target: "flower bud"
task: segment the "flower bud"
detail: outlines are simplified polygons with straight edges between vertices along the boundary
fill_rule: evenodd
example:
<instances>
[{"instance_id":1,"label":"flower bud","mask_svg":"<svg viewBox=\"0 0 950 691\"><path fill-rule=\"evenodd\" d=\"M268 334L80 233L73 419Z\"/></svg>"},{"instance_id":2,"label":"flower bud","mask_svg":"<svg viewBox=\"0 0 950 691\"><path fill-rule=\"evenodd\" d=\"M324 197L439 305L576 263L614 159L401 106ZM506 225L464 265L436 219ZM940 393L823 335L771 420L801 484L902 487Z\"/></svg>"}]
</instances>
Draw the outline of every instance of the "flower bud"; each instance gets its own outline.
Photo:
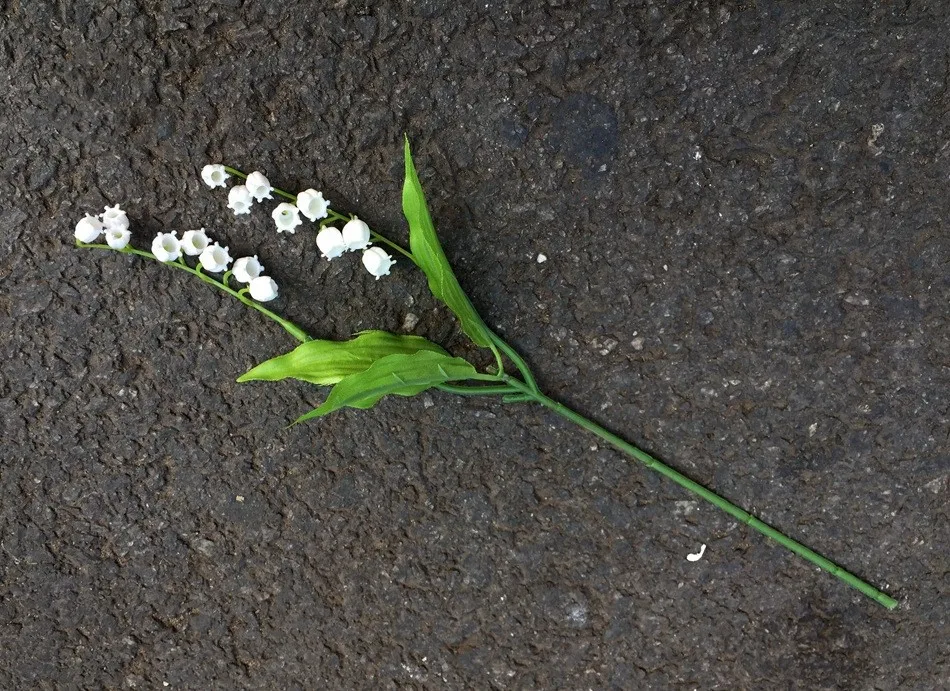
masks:
<instances>
[{"instance_id":1,"label":"flower bud","mask_svg":"<svg viewBox=\"0 0 950 691\"><path fill-rule=\"evenodd\" d=\"M331 226L323 228L318 234L316 240L318 247L325 258L331 260L342 255L346 249L342 234L339 229Z\"/></svg>"},{"instance_id":2,"label":"flower bud","mask_svg":"<svg viewBox=\"0 0 950 691\"><path fill-rule=\"evenodd\" d=\"M260 263L256 255L252 257L242 257L235 260L232 270L232 274L236 280L242 283L249 283L260 276L263 272L264 268Z\"/></svg>"},{"instance_id":3,"label":"flower bud","mask_svg":"<svg viewBox=\"0 0 950 691\"><path fill-rule=\"evenodd\" d=\"M355 217L345 224L342 230L342 237L348 251L363 250L369 246L370 242L370 229L366 223Z\"/></svg>"},{"instance_id":4,"label":"flower bud","mask_svg":"<svg viewBox=\"0 0 950 691\"><path fill-rule=\"evenodd\" d=\"M101 216L104 228L107 229L128 230L129 226L129 220L125 211L121 209L119 205L112 207L105 206L105 210Z\"/></svg>"},{"instance_id":5,"label":"flower bud","mask_svg":"<svg viewBox=\"0 0 950 691\"><path fill-rule=\"evenodd\" d=\"M228 197L228 207L232 209L236 215L248 214L253 203L254 199L248 188L244 185L236 185L230 189Z\"/></svg>"},{"instance_id":6,"label":"flower bud","mask_svg":"<svg viewBox=\"0 0 950 691\"><path fill-rule=\"evenodd\" d=\"M201 172L201 176L205 184L211 188L226 186L226 180L231 177L226 171L224 166L220 164L210 164L203 167Z\"/></svg>"},{"instance_id":7,"label":"flower bud","mask_svg":"<svg viewBox=\"0 0 950 691\"><path fill-rule=\"evenodd\" d=\"M364 251L362 257L362 262L364 266L377 280L383 276L389 275L392 265L396 263L381 247L371 247Z\"/></svg>"},{"instance_id":8,"label":"flower bud","mask_svg":"<svg viewBox=\"0 0 950 691\"><path fill-rule=\"evenodd\" d=\"M314 222L328 216L329 202L325 200L321 192L311 188L302 192L297 195L296 205L303 215L307 217L310 221Z\"/></svg>"},{"instance_id":9,"label":"flower bud","mask_svg":"<svg viewBox=\"0 0 950 691\"><path fill-rule=\"evenodd\" d=\"M296 227L302 223L299 210L295 205L285 202L278 205L272 213L272 218L274 219L278 232L288 232L294 235Z\"/></svg>"},{"instance_id":10,"label":"flower bud","mask_svg":"<svg viewBox=\"0 0 950 691\"><path fill-rule=\"evenodd\" d=\"M128 229L109 228L105 232L106 241L110 248L117 250L122 250L129 244L131 233Z\"/></svg>"},{"instance_id":11,"label":"flower bud","mask_svg":"<svg viewBox=\"0 0 950 691\"><path fill-rule=\"evenodd\" d=\"M262 173L255 171L250 174L247 178L245 185L250 193L256 201L260 202L264 199L272 199L271 193L273 189L268 180Z\"/></svg>"},{"instance_id":12,"label":"flower bud","mask_svg":"<svg viewBox=\"0 0 950 691\"><path fill-rule=\"evenodd\" d=\"M214 273L226 271L232 260L229 254L227 247L221 247L217 242L206 247L201 253L199 257L199 262L206 271Z\"/></svg>"},{"instance_id":13,"label":"flower bud","mask_svg":"<svg viewBox=\"0 0 950 691\"><path fill-rule=\"evenodd\" d=\"M249 287L249 292L252 298L259 302L266 302L275 299L278 294L278 286L270 277L264 276L259 276L250 281Z\"/></svg>"},{"instance_id":14,"label":"flower bud","mask_svg":"<svg viewBox=\"0 0 950 691\"><path fill-rule=\"evenodd\" d=\"M100 236L103 230L103 224L98 217L88 214L76 224L74 235L79 242L90 243L95 242Z\"/></svg>"},{"instance_id":15,"label":"flower bud","mask_svg":"<svg viewBox=\"0 0 950 691\"><path fill-rule=\"evenodd\" d=\"M173 231L168 233L158 233L152 242L151 249L157 260L165 263L178 260L181 256L181 249L180 242L176 236L177 232Z\"/></svg>"},{"instance_id":16,"label":"flower bud","mask_svg":"<svg viewBox=\"0 0 950 691\"><path fill-rule=\"evenodd\" d=\"M196 230L189 230L184 233L181 242L182 251L187 255L192 256L198 256L209 246L210 240L203 228Z\"/></svg>"}]
</instances>

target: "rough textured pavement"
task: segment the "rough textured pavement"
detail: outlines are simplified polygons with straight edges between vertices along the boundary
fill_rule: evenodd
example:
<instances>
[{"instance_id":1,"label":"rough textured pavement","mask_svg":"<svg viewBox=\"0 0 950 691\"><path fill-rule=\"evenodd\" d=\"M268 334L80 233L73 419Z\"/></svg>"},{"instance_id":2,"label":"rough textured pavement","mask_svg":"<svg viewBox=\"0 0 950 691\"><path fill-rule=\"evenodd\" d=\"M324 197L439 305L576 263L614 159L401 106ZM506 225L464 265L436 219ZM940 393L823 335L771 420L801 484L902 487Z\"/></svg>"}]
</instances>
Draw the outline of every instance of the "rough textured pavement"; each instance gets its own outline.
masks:
<instances>
[{"instance_id":1,"label":"rough textured pavement","mask_svg":"<svg viewBox=\"0 0 950 691\"><path fill-rule=\"evenodd\" d=\"M10 0L0 4L0 278L0 688L936 689L948 685L948 585L950 209L950 11L940 2L332 2L65 2ZM161 229L206 226L236 253L257 253L282 287L275 308L318 336L341 338L361 329L406 327L469 355L454 323L405 262L377 284L355 262L319 260L311 231L278 237L265 207L237 220L197 176L206 161L265 171L278 187L320 187L335 204L404 239L399 203L402 132L409 133L447 253L485 318L529 357L545 389L899 598L901 607L888 611L541 409L429 394L284 430L287 422L323 398L304 384L235 384L247 368L294 345L277 326L184 274L131 257L73 248L72 226L83 213L120 201L130 212L139 248ZM684 559L704 542L708 551L699 563Z\"/></svg>"}]
</instances>

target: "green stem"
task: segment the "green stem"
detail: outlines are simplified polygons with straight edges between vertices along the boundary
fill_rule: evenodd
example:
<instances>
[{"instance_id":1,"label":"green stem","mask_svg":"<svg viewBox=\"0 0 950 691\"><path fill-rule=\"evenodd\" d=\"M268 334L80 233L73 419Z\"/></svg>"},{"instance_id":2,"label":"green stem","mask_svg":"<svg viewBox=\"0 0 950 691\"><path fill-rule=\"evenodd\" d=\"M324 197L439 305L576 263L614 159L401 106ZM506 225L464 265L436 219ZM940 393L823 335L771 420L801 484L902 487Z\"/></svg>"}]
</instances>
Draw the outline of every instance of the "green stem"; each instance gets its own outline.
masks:
<instances>
[{"instance_id":1,"label":"green stem","mask_svg":"<svg viewBox=\"0 0 950 691\"><path fill-rule=\"evenodd\" d=\"M292 336L302 343L313 340L305 331L288 320L276 314L264 307L259 303L245 296L246 288L239 291L235 291L223 283L214 279L198 269L189 266L182 261L166 262L159 262L165 265L185 271L197 277L204 282L221 290L279 324ZM114 250L106 244L84 243L77 241L77 246L85 248L104 249L125 254L130 254L158 261L153 253L128 247L121 250Z\"/></svg>"},{"instance_id":2,"label":"green stem","mask_svg":"<svg viewBox=\"0 0 950 691\"><path fill-rule=\"evenodd\" d=\"M489 330L489 336L496 346L502 350L515 365L522 375L525 385L534 393L540 394L540 390L529 368L524 360L517 352L495 333ZM503 371L503 365L498 357L499 363L499 376L504 376Z\"/></svg>"},{"instance_id":3,"label":"green stem","mask_svg":"<svg viewBox=\"0 0 950 691\"><path fill-rule=\"evenodd\" d=\"M401 254L418 266L418 264L411 252L394 242L374 231L371 231L371 238L377 242L385 244ZM331 208L327 208L328 216L324 221L340 221L344 223L348 222L351 218ZM274 193L295 203L297 199L296 195L277 188L273 188ZM230 174L245 180L249 176L238 169L225 165L224 168Z\"/></svg>"},{"instance_id":4,"label":"green stem","mask_svg":"<svg viewBox=\"0 0 950 691\"><path fill-rule=\"evenodd\" d=\"M407 258L417 266L419 266L417 261L411 253L396 243L391 241L378 233L374 231L371 231L371 239L388 246Z\"/></svg>"},{"instance_id":5,"label":"green stem","mask_svg":"<svg viewBox=\"0 0 950 691\"><path fill-rule=\"evenodd\" d=\"M490 349L491 349L496 361L497 375L500 376L504 373L504 363L501 351L494 342L490 341L489 344Z\"/></svg>"},{"instance_id":6,"label":"green stem","mask_svg":"<svg viewBox=\"0 0 950 691\"><path fill-rule=\"evenodd\" d=\"M894 609L899 604L896 600L804 545L794 540L732 503L670 467L628 442L578 413L511 377L504 375L502 379L511 387L520 391L531 399L601 438L653 470L670 479L682 487L696 494L721 509L726 513L770 538L822 569L830 573L888 609Z\"/></svg>"}]
</instances>

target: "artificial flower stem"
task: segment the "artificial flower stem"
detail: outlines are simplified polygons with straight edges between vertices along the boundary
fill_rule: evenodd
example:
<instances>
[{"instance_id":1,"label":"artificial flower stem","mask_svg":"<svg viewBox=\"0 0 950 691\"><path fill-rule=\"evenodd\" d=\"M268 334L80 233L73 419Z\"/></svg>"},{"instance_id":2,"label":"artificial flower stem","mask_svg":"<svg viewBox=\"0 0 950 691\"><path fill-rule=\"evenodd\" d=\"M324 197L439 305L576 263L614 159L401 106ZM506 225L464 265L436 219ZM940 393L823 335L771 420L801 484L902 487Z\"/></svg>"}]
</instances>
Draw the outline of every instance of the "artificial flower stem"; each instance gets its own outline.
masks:
<instances>
[{"instance_id":1,"label":"artificial flower stem","mask_svg":"<svg viewBox=\"0 0 950 691\"><path fill-rule=\"evenodd\" d=\"M741 522L751 527L841 580L888 609L894 609L899 604L896 600L804 545L794 540L732 503L655 458L594 422L541 393L533 390L520 381L507 375L502 375L501 379L529 399L549 409L601 438L653 470L672 480L679 485L713 504Z\"/></svg>"},{"instance_id":2,"label":"artificial flower stem","mask_svg":"<svg viewBox=\"0 0 950 691\"><path fill-rule=\"evenodd\" d=\"M204 273L197 268L192 268L182 261L166 262L165 265L180 269L196 276L201 280L223 291L276 322L301 343L313 340L305 331L291 322L279 316L243 294L247 289L236 291ZM114 250L107 245L77 242L77 246L87 248L104 249L126 254L131 254L157 261L155 255L149 252L132 248L128 246L120 250Z\"/></svg>"},{"instance_id":3,"label":"artificial flower stem","mask_svg":"<svg viewBox=\"0 0 950 691\"><path fill-rule=\"evenodd\" d=\"M378 242L385 244L403 255L415 264L417 263L413 255L407 250L396 243L375 232L371 232L371 237ZM351 220L351 218L332 209L333 208L327 208L328 216L323 222L328 222L340 221L345 223ZM277 188L276 187L271 190L278 195L285 198L296 204L297 199L296 195ZM224 169L230 174L245 180L247 179L248 175L232 167L224 165Z\"/></svg>"},{"instance_id":4,"label":"artificial flower stem","mask_svg":"<svg viewBox=\"0 0 950 691\"><path fill-rule=\"evenodd\" d=\"M418 263L413 255L407 250L374 231L371 231L371 239L377 242L387 245L392 249L400 253L418 266Z\"/></svg>"},{"instance_id":5,"label":"artificial flower stem","mask_svg":"<svg viewBox=\"0 0 950 691\"><path fill-rule=\"evenodd\" d=\"M492 351L496 361L497 373L498 377L504 373L504 363L502 354L498 347L495 343L490 340L488 345Z\"/></svg>"},{"instance_id":6,"label":"artificial flower stem","mask_svg":"<svg viewBox=\"0 0 950 691\"><path fill-rule=\"evenodd\" d=\"M510 346L494 332L489 331L489 336L494 345L502 350L515 365L521 373L524 380L524 384L533 392L540 394L540 390L529 368L522 357ZM499 357L499 376L503 376L504 370Z\"/></svg>"}]
</instances>

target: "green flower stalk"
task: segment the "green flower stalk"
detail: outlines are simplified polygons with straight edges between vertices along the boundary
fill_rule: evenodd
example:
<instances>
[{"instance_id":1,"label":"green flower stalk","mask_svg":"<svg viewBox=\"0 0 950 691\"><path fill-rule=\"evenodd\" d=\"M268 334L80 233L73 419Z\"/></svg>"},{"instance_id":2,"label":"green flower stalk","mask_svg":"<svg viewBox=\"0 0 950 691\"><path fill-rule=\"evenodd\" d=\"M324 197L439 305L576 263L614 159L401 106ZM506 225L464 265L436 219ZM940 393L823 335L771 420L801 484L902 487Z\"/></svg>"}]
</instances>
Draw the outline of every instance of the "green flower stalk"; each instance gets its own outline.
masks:
<instances>
[{"instance_id":1,"label":"green flower stalk","mask_svg":"<svg viewBox=\"0 0 950 691\"><path fill-rule=\"evenodd\" d=\"M269 300L277 290L254 293L254 281L271 280L262 274L253 278L247 288L236 290L228 285L234 274L247 275L246 266L254 266L259 275L262 270L256 259L244 258L240 270L226 271L220 280L207 275L202 265L224 272L226 251L193 267L173 251L176 244L157 238L151 253L122 246L94 243L109 221L87 216L75 228L78 246L115 250L165 262L170 266L187 271L275 321L300 343L294 350L265 361L240 377L237 381L275 381L292 378L332 388L322 404L297 418L294 424L323 416L345 407L368 409L386 395L412 396L431 388L458 395L500 397L504 403L534 403L585 429L633 459L665 477L839 579L890 610L899 602L885 593L593 421L544 394L523 357L486 325L460 286L439 243L412 159L408 139L405 143L405 179L402 202L409 227L408 249L368 228L362 221L332 209L320 193L312 188L297 195L275 188L259 171L248 175L235 168L218 164L204 167L201 178L211 187L224 187L231 176L245 182L229 190L229 207L237 214L247 213L252 204L271 197L271 192L286 200L272 213L279 232L295 232L302 222L299 213L319 224L318 243L325 257L332 260L348 251L363 251L363 264L377 279L388 274L393 261L381 245L408 260L426 274L430 291L450 308L473 343L492 352L495 361L492 371L483 372L470 362L446 352L441 346L418 336L403 336L380 331L366 331L347 341L315 339L293 323L262 306L256 296ZM330 224L337 222L345 224L342 232Z\"/></svg>"}]
</instances>

